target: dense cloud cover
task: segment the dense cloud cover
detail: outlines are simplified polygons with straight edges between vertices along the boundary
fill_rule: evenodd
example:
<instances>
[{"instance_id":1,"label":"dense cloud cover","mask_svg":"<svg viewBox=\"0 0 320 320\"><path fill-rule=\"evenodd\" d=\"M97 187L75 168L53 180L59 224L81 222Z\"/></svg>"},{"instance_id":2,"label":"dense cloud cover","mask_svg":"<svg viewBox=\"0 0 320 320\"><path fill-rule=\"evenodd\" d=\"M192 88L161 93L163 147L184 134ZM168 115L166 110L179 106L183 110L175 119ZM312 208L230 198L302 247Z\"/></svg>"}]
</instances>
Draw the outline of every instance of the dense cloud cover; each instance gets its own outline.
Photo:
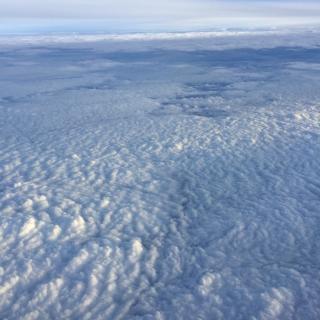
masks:
<instances>
[{"instance_id":1,"label":"dense cloud cover","mask_svg":"<svg viewBox=\"0 0 320 320\"><path fill-rule=\"evenodd\" d=\"M320 320L320 240L319 221L320 196L320 59L319 34L314 31L301 34L251 34L187 39L171 34L165 39L150 40L151 35L127 36L114 40L90 42L95 37L71 38L55 36L55 42L36 37L8 43L0 43L0 319L13 320L73 319L104 320L192 320L197 319Z\"/></svg>"}]
</instances>

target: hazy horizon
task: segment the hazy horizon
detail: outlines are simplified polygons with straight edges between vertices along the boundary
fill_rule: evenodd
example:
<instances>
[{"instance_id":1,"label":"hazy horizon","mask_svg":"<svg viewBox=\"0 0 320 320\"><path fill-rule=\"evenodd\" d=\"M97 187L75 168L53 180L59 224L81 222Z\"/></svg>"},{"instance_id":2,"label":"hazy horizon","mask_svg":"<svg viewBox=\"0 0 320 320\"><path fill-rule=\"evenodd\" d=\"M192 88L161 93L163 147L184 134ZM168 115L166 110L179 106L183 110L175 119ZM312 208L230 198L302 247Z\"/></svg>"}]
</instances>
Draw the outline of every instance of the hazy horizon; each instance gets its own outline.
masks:
<instances>
[{"instance_id":1,"label":"hazy horizon","mask_svg":"<svg viewBox=\"0 0 320 320\"><path fill-rule=\"evenodd\" d=\"M82 33L111 32L146 32L211 30L215 28L265 28L319 24L320 18L320 4L314 1L309 1L302 3L294 0L268 1L259 1L255 0L243 1L228 0L224 1L192 0L180 0L155 2L151 3L144 0L133 1L123 0L119 1L115 4L111 1L100 1L96 0L89 2L82 0L73 0L66 3L61 0L41 2L37 0L30 0L27 6L20 0L6 1L0 0L1 9L0 16L0 34L27 33L78 32Z\"/></svg>"}]
</instances>

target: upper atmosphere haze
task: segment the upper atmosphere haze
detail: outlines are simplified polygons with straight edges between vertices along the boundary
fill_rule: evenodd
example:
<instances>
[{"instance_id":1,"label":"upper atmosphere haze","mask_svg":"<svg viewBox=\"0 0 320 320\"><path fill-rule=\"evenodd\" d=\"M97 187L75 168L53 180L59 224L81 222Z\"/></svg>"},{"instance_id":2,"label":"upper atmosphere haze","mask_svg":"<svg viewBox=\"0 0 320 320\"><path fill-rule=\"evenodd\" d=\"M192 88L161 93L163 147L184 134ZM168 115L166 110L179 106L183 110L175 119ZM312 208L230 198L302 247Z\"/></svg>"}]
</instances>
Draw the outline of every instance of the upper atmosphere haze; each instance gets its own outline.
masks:
<instances>
[{"instance_id":1,"label":"upper atmosphere haze","mask_svg":"<svg viewBox=\"0 0 320 320\"><path fill-rule=\"evenodd\" d=\"M219 27L237 28L250 27L276 27L286 25L304 25L317 24L320 20L320 5L318 1L272 0L263 1L255 0L166 0L158 1L136 0L120 0L116 1L106 0L70 0L66 1L60 0L31 0L27 2L22 0L0 0L0 33L57 32L92 32L179 31L206 30Z\"/></svg>"}]
</instances>

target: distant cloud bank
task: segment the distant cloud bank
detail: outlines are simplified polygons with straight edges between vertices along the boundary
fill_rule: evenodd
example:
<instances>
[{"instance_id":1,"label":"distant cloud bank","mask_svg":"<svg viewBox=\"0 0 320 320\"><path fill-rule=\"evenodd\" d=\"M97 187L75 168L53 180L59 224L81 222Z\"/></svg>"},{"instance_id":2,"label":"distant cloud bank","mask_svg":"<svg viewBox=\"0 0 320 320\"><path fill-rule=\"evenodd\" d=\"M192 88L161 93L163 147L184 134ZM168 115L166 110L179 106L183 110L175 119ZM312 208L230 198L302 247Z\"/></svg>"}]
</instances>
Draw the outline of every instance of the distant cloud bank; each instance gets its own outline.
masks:
<instances>
[{"instance_id":1,"label":"distant cloud bank","mask_svg":"<svg viewBox=\"0 0 320 320\"><path fill-rule=\"evenodd\" d=\"M118 31L130 31L201 30L216 27L251 27L311 24L320 23L320 3L313 1L302 2L293 0L265 1L252 0L245 1L228 0L224 1L212 0L167 0L157 1L137 0L133 1L125 0L111 1L91 0L70 0L66 1L58 0L48 0L44 1L36 0L31 0L27 2L20 0L0 0L0 33L19 31L32 32L37 30L48 31Z\"/></svg>"}]
</instances>

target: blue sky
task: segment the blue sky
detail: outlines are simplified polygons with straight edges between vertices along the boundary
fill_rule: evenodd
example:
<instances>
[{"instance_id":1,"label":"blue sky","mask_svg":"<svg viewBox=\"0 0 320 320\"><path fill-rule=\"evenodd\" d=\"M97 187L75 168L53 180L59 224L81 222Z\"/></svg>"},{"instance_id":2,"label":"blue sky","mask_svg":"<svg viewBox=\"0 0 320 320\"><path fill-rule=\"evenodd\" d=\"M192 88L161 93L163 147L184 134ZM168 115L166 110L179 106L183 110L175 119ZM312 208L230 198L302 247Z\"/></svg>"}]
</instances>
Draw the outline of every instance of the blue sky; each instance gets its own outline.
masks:
<instances>
[{"instance_id":1,"label":"blue sky","mask_svg":"<svg viewBox=\"0 0 320 320\"><path fill-rule=\"evenodd\" d=\"M286 25L314 24L320 21L320 1L274 0L245 0L164 0L159 1L145 0L90 0L47 0L43 1L37 0L0 0L0 33L21 32L44 32L57 31L61 32L78 31L83 32L108 31L112 32L131 31L170 31L203 30L218 27L268 27Z\"/></svg>"}]
</instances>

